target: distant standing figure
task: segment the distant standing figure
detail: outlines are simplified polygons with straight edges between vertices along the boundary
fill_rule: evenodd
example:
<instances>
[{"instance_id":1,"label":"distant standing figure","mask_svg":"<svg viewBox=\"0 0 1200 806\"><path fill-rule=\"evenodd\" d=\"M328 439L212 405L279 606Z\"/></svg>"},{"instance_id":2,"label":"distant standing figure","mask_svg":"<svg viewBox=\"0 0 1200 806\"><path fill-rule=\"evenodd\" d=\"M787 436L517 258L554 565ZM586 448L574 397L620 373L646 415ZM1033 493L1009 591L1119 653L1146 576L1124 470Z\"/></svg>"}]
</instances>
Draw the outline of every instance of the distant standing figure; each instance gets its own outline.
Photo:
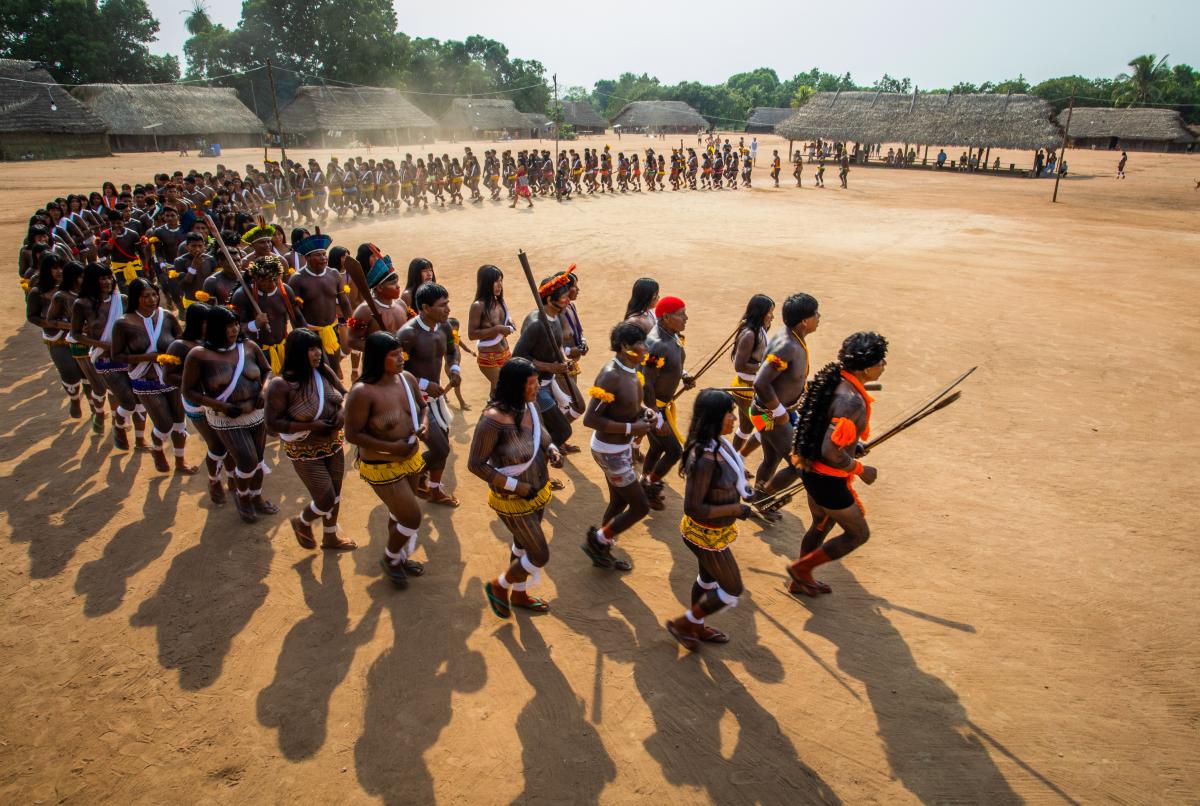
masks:
<instances>
[{"instance_id":1,"label":"distant standing figure","mask_svg":"<svg viewBox=\"0 0 1200 806\"><path fill-rule=\"evenodd\" d=\"M939 152L937 156L937 168L942 169L947 158L947 155L944 149L939 149Z\"/></svg>"},{"instance_id":2,"label":"distant standing figure","mask_svg":"<svg viewBox=\"0 0 1200 806\"><path fill-rule=\"evenodd\" d=\"M1127 152L1123 151L1117 167L1116 179L1125 179L1125 168L1128 158Z\"/></svg>"},{"instance_id":3,"label":"distant standing figure","mask_svg":"<svg viewBox=\"0 0 1200 806\"><path fill-rule=\"evenodd\" d=\"M1035 155L1033 169L1033 176L1036 177L1040 176L1044 160L1043 150L1039 149Z\"/></svg>"},{"instance_id":4,"label":"distant standing figure","mask_svg":"<svg viewBox=\"0 0 1200 806\"><path fill-rule=\"evenodd\" d=\"M841 183L841 188L848 188L848 174L850 171L848 154L843 150L841 155L840 162L839 178Z\"/></svg>"}]
</instances>

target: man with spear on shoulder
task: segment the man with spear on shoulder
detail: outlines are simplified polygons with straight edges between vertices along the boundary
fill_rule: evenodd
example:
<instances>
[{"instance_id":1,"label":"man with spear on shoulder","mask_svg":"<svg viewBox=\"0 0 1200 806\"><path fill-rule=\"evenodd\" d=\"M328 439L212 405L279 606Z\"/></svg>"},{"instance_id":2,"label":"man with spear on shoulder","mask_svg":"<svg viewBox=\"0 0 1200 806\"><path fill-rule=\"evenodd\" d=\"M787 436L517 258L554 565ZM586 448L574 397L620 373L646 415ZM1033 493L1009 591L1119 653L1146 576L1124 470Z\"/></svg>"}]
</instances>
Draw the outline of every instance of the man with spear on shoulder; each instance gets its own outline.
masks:
<instances>
[{"instance_id":1,"label":"man with spear on shoulder","mask_svg":"<svg viewBox=\"0 0 1200 806\"><path fill-rule=\"evenodd\" d=\"M685 354L683 333L688 320L685 303L678 297L668 296L662 298L655 307L656 322L646 341L644 402L661 416L667 427L660 433L651 430L648 437L649 445L643 464L642 484L651 508L657 510L664 509L662 494L664 477L678 461L682 453L683 438L678 429L675 399L681 383L685 390L694 387L694 382L684 368Z\"/></svg>"},{"instance_id":2,"label":"man with spear on shoulder","mask_svg":"<svg viewBox=\"0 0 1200 806\"><path fill-rule=\"evenodd\" d=\"M233 293L232 302L245 328L267 357L273 373L277 375L282 371L285 344L289 322L297 328L306 326L295 295L281 280L285 265L282 258L271 253L253 260L248 269L252 279L250 291L254 296L253 300L244 285Z\"/></svg>"}]
</instances>

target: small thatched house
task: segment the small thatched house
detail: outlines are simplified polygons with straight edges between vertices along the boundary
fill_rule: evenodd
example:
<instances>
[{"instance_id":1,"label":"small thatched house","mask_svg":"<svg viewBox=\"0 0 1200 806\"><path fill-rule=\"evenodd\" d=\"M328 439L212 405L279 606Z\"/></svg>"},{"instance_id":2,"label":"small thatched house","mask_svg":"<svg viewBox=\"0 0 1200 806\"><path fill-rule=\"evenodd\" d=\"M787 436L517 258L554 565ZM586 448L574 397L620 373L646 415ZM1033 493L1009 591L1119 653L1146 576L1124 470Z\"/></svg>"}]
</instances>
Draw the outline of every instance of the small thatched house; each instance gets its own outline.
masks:
<instances>
[{"instance_id":1,"label":"small thatched house","mask_svg":"<svg viewBox=\"0 0 1200 806\"><path fill-rule=\"evenodd\" d=\"M550 118L544 114L536 113L522 113L528 121L532 136L540 139L554 137L554 127Z\"/></svg>"},{"instance_id":2,"label":"small thatched house","mask_svg":"<svg viewBox=\"0 0 1200 806\"><path fill-rule=\"evenodd\" d=\"M410 102L401 92L389 88L301 86L292 100L279 111L280 120L288 141L312 147L358 143L384 146L405 143L432 142L436 131L436 122ZM276 127L273 116L267 118L268 129L275 131Z\"/></svg>"},{"instance_id":3,"label":"small thatched house","mask_svg":"<svg viewBox=\"0 0 1200 806\"><path fill-rule=\"evenodd\" d=\"M33 62L21 60L0 59L0 160L45 159L109 155L107 124L57 84L44 68Z\"/></svg>"},{"instance_id":4,"label":"small thatched house","mask_svg":"<svg viewBox=\"0 0 1200 806\"><path fill-rule=\"evenodd\" d=\"M438 123L443 136L453 139L468 139L489 136L505 135L516 138L527 138L534 134L534 124L521 112L517 110L513 101L505 99L455 98Z\"/></svg>"},{"instance_id":5,"label":"small thatched house","mask_svg":"<svg viewBox=\"0 0 1200 806\"><path fill-rule=\"evenodd\" d=\"M1073 111L1068 134L1072 147L1148 151L1185 151L1197 141L1185 125L1179 113L1171 109L1076 107ZM1067 120L1065 112L1059 114L1059 123L1064 126Z\"/></svg>"},{"instance_id":6,"label":"small thatched house","mask_svg":"<svg viewBox=\"0 0 1200 806\"><path fill-rule=\"evenodd\" d=\"M628 104L619 111L612 121L614 127L618 126L624 131L641 131L655 133L694 133L709 126L708 121L689 105L680 101L636 101Z\"/></svg>"},{"instance_id":7,"label":"small thatched house","mask_svg":"<svg viewBox=\"0 0 1200 806\"><path fill-rule=\"evenodd\" d=\"M609 124L594 108L591 104L585 101L562 102L561 106L563 117L563 123L571 125L575 132L582 134L604 134Z\"/></svg>"},{"instance_id":8,"label":"small thatched house","mask_svg":"<svg viewBox=\"0 0 1200 806\"><path fill-rule=\"evenodd\" d=\"M233 88L151 84L90 84L72 88L72 94L108 124L110 143L114 151L147 151L172 148L180 145L219 144L224 148L261 147L264 130L262 123L241 101Z\"/></svg>"},{"instance_id":9,"label":"small thatched house","mask_svg":"<svg viewBox=\"0 0 1200 806\"><path fill-rule=\"evenodd\" d=\"M746 133L774 133L776 125L782 122L794 114L795 110L790 108L762 107L756 107L751 110L745 129Z\"/></svg>"},{"instance_id":10,"label":"small thatched house","mask_svg":"<svg viewBox=\"0 0 1200 806\"><path fill-rule=\"evenodd\" d=\"M818 93L774 129L776 133L791 140L813 140L818 138L849 143L899 143L962 147L994 147L1031 150L1059 145L1062 136L1049 103L1033 95L971 94L905 94L839 91Z\"/></svg>"}]
</instances>

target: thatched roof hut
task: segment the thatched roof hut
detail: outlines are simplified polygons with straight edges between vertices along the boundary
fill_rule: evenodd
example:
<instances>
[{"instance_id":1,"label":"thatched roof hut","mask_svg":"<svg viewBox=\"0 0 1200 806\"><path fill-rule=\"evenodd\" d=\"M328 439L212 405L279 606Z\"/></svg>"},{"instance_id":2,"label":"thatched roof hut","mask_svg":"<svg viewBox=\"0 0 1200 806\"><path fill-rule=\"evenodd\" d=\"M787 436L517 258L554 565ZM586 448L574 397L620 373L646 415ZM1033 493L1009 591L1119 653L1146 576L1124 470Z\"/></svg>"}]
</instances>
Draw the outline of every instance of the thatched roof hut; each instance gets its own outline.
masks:
<instances>
[{"instance_id":1,"label":"thatched roof hut","mask_svg":"<svg viewBox=\"0 0 1200 806\"><path fill-rule=\"evenodd\" d=\"M358 142L374 145L391 145L432 141L437 123L410 102L400 91L387 88L310 86L300 86L294 98L280 110L280 121L288 139L312 147ZM267 116L266 121L270 130L275 131L274 116Z\"/></svg>"},{"instance_id":2,"label":"thatched roof hut","mask_svg":"<svg viewBox=\"0 0 1200 806\"><path fill-rule=\"evenodd\" d=\"M1171 109L1076 107L1072 113L1069 135L1072 147L1154 151L1183 151L1196 142L1196 138L1187 128L1179 113ZM1059 113L1059 123L1065 125L1067 115Z\"/></svg>"},{"instance_id":3,"label":"thatched roof hut","mask_svg":"<svg viewBox=\"0 0 1200 806\"><path fill-rule=\"evenodd\" d=\"M571 125L577 133L602 134L607 130L608 123L595 109L591 104L585 101L578 101L574 102L562 102L563 123Z\"/></svg>"},{"instance_id":4,"label":"thatched roof hut","mask_svg":"<svg viewBox=\"0 0 1200 806\"><path fill-rule=\"evenodd\" d=\"M816 94L790 117L776 126L775 133L792 140L810 140L820 138L849 143L900 143L968 147L995 147L1030 150L1058 145L1062 136L1049 103L1033 95L971 94L904 94L869 92L822 92Z\"/></svg>"},{"instance_id":5,"label":"thatched roof hut","mask_svg":"<svg viewBox=\"0 0 1200 806\"><path fill-rule=\"evenodd\" d=\"M550 118L542 113L522 113L527 120L533 136L540 138L553 137L554 133L554 127Z\"/></svg>"},{"instance_id":6,"label":"thatched roof hut","mask_svg":"<svg viewBox=\"0 0 1200 806\"><path fill-rule=\"evenodd\" d=\"M0 160L43 159L109 155L107 124L57 84L45 69L36 63L22 60L0 59Z\"/></svg>"},{"instance_id":7,"label":"thatched roof hut","mask_svg":"<svg viewBox=\"0 0 1200 806\"><path fill-rule=\"evenodd\" d=\"M517 110L513 101L508 99L454 98L438 124L443 135L455 139L478 137L485 134L507 134L513 137L530 137L535 127L525 114Z\"/></svg>"},{"instance_id":8,"label":"thatched roof hut","mask_svg":"<svg viewBox=\"0 0 1200 806\"><path fill-rule=\"evenodd\" d=\"M776 125L782 122L791 116L796 110L786 107L782 108L772 107L756 107L751 110L745 129L746 133L774 133Z\"/></svg>"},{"instance_id":9,"label":"thatched roof hut","mask_svg":"<svg viewBox=\"0 0 1200 806\"><path fill-rule=\"evenodd\" d=\"M624 131L673 132L689 132L694 133L698 130L708 128L708 121L689 105L680 101L637 101L626 104L612 120L613 127L620 126Z\"/></svg>"},{"instance_id":10,"label":"thatched roof hut","mask_svg":"<svg viewBox=\"0 0 1200 806\"><path fill-rule=\"evenodd\" d=\"M91 84L74 87L70 93L108 123L111 147L118 151L146 151L169 147L182 141L195 146L200 141L219 144L225 148L261 146L264 129L261 121L241 102L233 88L153 84Z\"/></svg>"}]
</instances>

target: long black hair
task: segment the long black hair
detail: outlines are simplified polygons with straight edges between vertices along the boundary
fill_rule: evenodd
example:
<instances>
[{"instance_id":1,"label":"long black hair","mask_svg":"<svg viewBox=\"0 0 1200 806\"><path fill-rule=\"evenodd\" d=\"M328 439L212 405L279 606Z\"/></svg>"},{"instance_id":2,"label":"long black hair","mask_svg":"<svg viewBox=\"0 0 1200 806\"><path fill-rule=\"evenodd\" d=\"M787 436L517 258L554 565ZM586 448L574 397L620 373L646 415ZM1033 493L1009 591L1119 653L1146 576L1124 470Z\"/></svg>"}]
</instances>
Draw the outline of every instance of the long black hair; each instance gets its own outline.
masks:
<instances>
[{"instance_id":1,"label":"long black hair","mask_svg":"<svg viewBox=\"0 0 1200 806\"><path fill-rule=\"evenodd\" d=\"M432 264L428 259L418 257L412 259L408 268L406 285L404 290L408 291L416 309L415 298L417 289L421 286L423 282L437 283L436 273L434 272ZM421 274L425 269L429 269L431 273L430 280L424 282L421 278Z\"/></svg>"},{"instance_id":2,"label":"long black hair","mask_svg":"<svg viewBox=\"0 0 1200 806\"><path fill-rule=\"evenodd\" d=\"M179 338L185 341L196 343L203 341L205 332L205 325L210 307L207 303L195 302L188 307L184 315L185 322L183 330Z\"/></svg>"},{"instance_id":3,"label":"long black hair","mask_svg":"<svg viewBox=\"0 0 1200 806\"><path fill-rule=\"evenodd\" d=\"M521 423L521 417L526 409L525 388L529 377L537 374L537 370L529 360L518 357L508 359L501 369L496 385L486 406L495 408L514 417L517 423Z\"/></svg>"},{"instance_id":4,"label":"long black hair","mask_svg":"<svg viewBox=\"0 0 1200 806\"><path fill-rule=\"evenodd\" d=\"M148 289L152 289L158 292L158 288L143 277L137 277L128 285L127 290L128 305L131 310L136 310L140 302L140 298Z\"/></svg>"},{"instance_id":5,"label":"long black hair","mask_svg":"<svg viewBox=\"0 0 1200 806\"><path fill-rule=\"evenodd\" d=\"M59 285L59 290L69 292L75 292L75 286L80 280L85 270L85 266L77 261L70 261L64 265L63 270L62 279Z\"/></svg>"},{"instance_id":6,"label":"long black hair","mask_svg":"<svg viewBox=\"0 0 1200 806\"><path fill-rule=\"evenodd\" d=\"M113 293L119 293L116 287L115 280L111 269L104 265L92 262L85 267L82 284L79 293L79 297L88 299L98 306L102 303L100 281L102 277L107 276L113 279Z\"/></svg>"},{"instance_id":7,"label":"long black hair","mask_svg":"<svg viewBox=\"0 0 1200 806\"><path fill-rule=\"evenodd\" d=\"M498 301L494 294L495 283L503 278L502 270L493 265L487 264L480 267L477 271L477 287L474 300L483 303L485 313L498 303L503 304L503 291Z\"/></svg>"},{"instance_id":8,"label":"long black hair","mask_svg":"<svg viewBox=\"0 0 1200 806\"><path fill-rule=\"evenodd\" d=\"M369 335L364 343L362 370L359 381L366 384L375 384L383 377L386 358L388 354L401 347L399 340L389 331L378 331Z\"/></svg>"},{"instance_id":9,"label":"long black hair","mask_svg":"<svg viewBox=\"0 0 1200 806\"><path fill-rule=\"evenodd\" d=\"M214 305L209 308L205 318L204 337L203 346L208 349L216 351L228 349L232 345L226 342L226 329L229 324L238 322L237 316L225 306ZM243 338L240 333L235 339L235 342Z\"/></svg>"},{"instance_id":10,"label":"long black hair","mask_svg":"<svg viewBox=\"0 0 1200 806\"><path fill-rule=\"evenodd\" d=\"M838 353L838 361L827 364L808 383L798 414L798 422L794 433L793 452L810 461L820 459L824 437L829 424L829 409L837 388L840 384L842 371L859 371L879 364L886 357L887 341L883 336L873 332L856 332L845 339Z\"/></svg>"},{"instance_id":11,"label":"long black hair","mask_svg":"<svg viewBox=\"0 0 1200 806\"><path fill-rule=\"evenodd\" d=\"M333 267L335 271L342 271L342 262L344 258L349 255L349 250L343 246L334 246L328 253L328 264ZM364 272L367 267L364 265Z\"/></svg>"},{"instance_id":12,"label":"long black hair","mask_svg":"<svg viewBox=\"0 0 1200 806\"><path fill-rule=\"evenodd\" d=\"M634 283L629 301L627 304L624 318L627 319L633 315L642 313L650 308L654 298L659 292L659 283L651 278L640 278Z\"/></svg>"},{"instance_id":13,"label":"long black hair","mask_svg":"<svg viewBox=\"0 0 1200 806\"><path fill-rule=\"evenodd\" d=\"M755 294L749 300L742 318L743 319L742 330L748 330L754 335L754 341L751 349L751 353L758 348L766 317L776 307L773 299L763 294ZM735 340L731 355L736 354L737 346L737 338Z\"/></svg>"},{"instance_id":14,"label":"long black hair","mask_svg":"<svg viewBox=\"0 0 1200 806\"><path fill-rule=\"evenodd\" d=\"M692 416L684 446L679 471L680 476L686 475L692 463L715 442L720 439L725 417L733 410L734 404L732 396L723 391L711 388L702 390L695 399Z\"/></svg>"},{"instance_id":15,"label":"long black hair","mask_svg":"<svg viewBox=\"0 0 1200 806\"><path fill-rule=\"evenodd\" d=\"M288 382L300 384L312 379L314 371L308 359L308 351L315 346L323 346L320 337L314 332L307 328L297 328L287 335L285 346L285 352L280 375ZM322 362L324 362L324 350L322 350Z\"/></svg>"},{"instance_id":16,"label":"long black hair","mask_svg":"<svg viewBox=\"0 0 1200 806\"><path fill-rule=\"evenodd\" d=\"M63 260L57 254L45 253L40 256L38 271L38 276L35 287L36 292L44 294L55 289L58 285L53 276L54 268L63 266Z\"/></svg>"}]
</instances>

